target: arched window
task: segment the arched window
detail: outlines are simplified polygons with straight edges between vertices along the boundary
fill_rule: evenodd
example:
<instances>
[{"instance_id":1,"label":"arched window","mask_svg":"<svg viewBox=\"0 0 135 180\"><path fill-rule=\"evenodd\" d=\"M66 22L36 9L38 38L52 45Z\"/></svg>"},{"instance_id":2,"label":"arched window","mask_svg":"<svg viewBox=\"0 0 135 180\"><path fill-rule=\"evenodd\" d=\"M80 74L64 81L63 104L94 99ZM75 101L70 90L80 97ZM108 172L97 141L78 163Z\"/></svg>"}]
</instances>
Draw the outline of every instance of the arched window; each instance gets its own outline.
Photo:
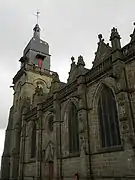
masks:
<instances>
[{"instance_id":1,"label":"arched window","mask_svg":"<svg viewBox=\"0 0 135 180\"><path fill-rule=\"evenodd\" d=\"M98 104L98 111L100 123L101 136L102 142L102 147L108 147L113 146L120 145L120 136L119 127L117 111L116 103L114 95L111 89L108 87L104 85L104 86L101 93Z\"/></svg>"},{"instance_id":2,"label":"arched window","mask_svg":"<svg viewBox=\"0 0 135 180\"><path fill-rule=\"evenodd\" d=\"M76 106L72 103L71 102L69 109L69 115L68 119L69 127L69 149L70 153L74 153L79 152L79 138L78 127L78 123L77 110Z\"/></svg>"},{"instance_id":3,"label":"arched window","mask_svg":"<svg viewBox=\"0 0 135 180\"><path fill-rule=\"evenodd\" d=\"M32 132L31 136L32 134L31 139L31 158L34 158L36 155L36 123L34 123L32 131Z\"/></svg>"}]
</instances>

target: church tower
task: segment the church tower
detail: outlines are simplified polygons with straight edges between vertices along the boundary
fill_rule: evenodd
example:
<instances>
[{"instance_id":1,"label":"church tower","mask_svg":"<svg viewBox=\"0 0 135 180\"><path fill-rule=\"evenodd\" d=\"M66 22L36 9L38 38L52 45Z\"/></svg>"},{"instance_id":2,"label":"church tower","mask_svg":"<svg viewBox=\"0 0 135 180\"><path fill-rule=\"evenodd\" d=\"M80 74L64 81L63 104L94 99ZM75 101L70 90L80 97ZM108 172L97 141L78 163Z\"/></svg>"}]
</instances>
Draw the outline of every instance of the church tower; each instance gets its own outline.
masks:
<instances>
[{"instance_id":1,"label":"church tower","mask_svg":"<svg viewBox=\"0 0 135 180\"><path fill-rule=\"evenodd\" d=\"M1 166L1 179L17 179L19 175L19 163L21 164L20 160L20 156L21 149L20 145L22 130L23 132L22 126L23 126L22 122L22 117L26 110L28 110L34 106L39 102L45 98L49 91L51 84L52 77L52 73L50 70L50 61L49 46L47 42L41 40L40 35L40 28L38 24L36 24L33 30L33 36L23 51L23 55L20 59L21 65L20 69L14 77L13 80L13 91L14 89L13 105L10 110L8 125L6 131L5 139L4 150L2 157Z\"/></svg>"},{"instance_id":2,"label":"church tower","mask_svg":"<svg viewBox=\"0 0 135 180\"><path fill-rule=\"evenodd\" d=\"M25 57L30 60L28 62L31 64L35 64L33 65L37 66L41 68L44 68L49 70L50 68L50 62L49 47L48 43L40 39L40 28L38 24L36 24L33 30L34 31L32 39L30 41L24 50L23 55ZM21 61L23 67L24 61L23 59L19 60Z\"/></svg>"}]
</instances>

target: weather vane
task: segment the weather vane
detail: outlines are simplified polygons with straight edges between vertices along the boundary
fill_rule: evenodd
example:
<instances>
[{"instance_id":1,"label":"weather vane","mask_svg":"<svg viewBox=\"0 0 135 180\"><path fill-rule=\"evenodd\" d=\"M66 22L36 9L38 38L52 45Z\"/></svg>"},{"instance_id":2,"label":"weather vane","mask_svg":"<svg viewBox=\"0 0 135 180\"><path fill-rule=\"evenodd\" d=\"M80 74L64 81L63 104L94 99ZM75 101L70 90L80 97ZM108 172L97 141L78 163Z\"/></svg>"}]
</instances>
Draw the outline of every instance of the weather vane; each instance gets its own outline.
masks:
<instances>
[{"instance_id":1,"label":"weather vane","mask_svg":"<svg viewBox=\"0 0 135 180\"><path fill-rule=\"evenodd\" d=\"M36 14L37 20L37 25L39 21L39 17L40 13L38 10Z\"/></svg>"}]
</instances>

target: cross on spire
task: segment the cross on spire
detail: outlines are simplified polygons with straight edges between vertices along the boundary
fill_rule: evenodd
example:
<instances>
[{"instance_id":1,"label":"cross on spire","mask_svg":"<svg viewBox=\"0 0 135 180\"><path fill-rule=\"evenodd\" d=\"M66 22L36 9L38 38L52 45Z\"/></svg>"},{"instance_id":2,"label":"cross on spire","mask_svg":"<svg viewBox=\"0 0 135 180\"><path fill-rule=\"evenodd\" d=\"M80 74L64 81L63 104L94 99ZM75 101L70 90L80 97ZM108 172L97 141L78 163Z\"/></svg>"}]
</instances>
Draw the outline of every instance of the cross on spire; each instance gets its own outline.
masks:
<instances>
[{"instance_id":1,"label":"cross on spire","mask_svg":"<svg viewBox=\"0 0 135 180\"><path fill-rule=\"evenodd\" d=\"M36 14L37 20L37 25L39 22L39 18L40 12L38 10Z\"/></svg>"}]
</instances>

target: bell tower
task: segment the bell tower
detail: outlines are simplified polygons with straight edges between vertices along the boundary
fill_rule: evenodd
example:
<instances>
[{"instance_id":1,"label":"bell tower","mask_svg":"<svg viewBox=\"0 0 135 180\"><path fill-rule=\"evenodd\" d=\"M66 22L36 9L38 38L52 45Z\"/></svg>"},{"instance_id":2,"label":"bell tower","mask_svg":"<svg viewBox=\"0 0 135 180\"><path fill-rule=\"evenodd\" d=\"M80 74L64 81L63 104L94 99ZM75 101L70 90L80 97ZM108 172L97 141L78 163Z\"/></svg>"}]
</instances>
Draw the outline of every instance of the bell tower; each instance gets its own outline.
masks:
<instances>
[{"instance_id":1,"label":"bell tower","mask_svg":"<svg viewBox=\"0 0 135 180\"><path fill-rule=\"evenodd\" d=\"M48 43L40 39L40 31L41 31L39 26L37 23L33 29L34 33L33 31L33 36L28 44L25 48L23 54L24 57L27 57L29 63L41 68L43 68L49 70L50 70L50 60L49 47ZM23 66L23 63L21 60L22 64Z\"/></svg>"},{"instance_id":2,"label":"bell tower","mask_svg":"<svg viewBox=\"0 0 135 180\"><path fill-rule=\"evenodd\" d=\"M13 104L10 111L7 129L6 130L4 150L2 157L1 170L1 178L4 179L17 179L19 174L19 168L20 146L22 126L22 114L24 113L24 109L28 109L34 106L36 106L36 104L34 100L36 99L44 100L50 89L52 78L52 73L50 70L50 60L49 47L48 43L40 39L40 31L41 31L38 23L34 26L33 32L33 36L25 48L23 52L23 56L20 59L21 65L20 69L14 77L13 80L13 89L14 91ZM35 96L37 95L38 97Z\"/></svg>"}]
</instances>

